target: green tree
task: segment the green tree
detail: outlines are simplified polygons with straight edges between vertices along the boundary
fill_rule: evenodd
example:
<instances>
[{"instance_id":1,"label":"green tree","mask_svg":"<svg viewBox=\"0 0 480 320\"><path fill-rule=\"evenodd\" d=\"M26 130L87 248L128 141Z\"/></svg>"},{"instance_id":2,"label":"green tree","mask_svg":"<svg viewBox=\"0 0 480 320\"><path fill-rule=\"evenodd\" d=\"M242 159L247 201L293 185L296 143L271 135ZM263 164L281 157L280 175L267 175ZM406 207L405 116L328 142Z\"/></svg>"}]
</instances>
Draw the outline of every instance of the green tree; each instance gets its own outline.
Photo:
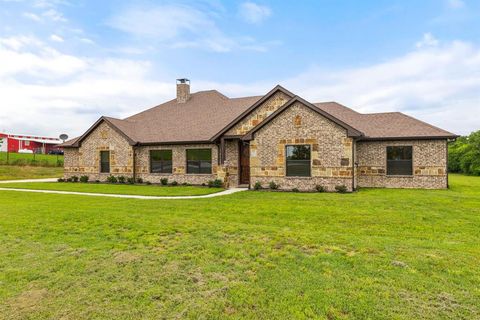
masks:
<instances>
[{"instance_id":1,"label":"green tree","mask_svg":"<svg viewBox=\"0 0 480 320\"><path fill-rule=\"evenodd\" d=\"M456 172L473 175L480 175L480 130L472 133L468 136L458 138L456 141L449 144L449 165L448 167L450 172Z\"/></svg>"}]
</instances>

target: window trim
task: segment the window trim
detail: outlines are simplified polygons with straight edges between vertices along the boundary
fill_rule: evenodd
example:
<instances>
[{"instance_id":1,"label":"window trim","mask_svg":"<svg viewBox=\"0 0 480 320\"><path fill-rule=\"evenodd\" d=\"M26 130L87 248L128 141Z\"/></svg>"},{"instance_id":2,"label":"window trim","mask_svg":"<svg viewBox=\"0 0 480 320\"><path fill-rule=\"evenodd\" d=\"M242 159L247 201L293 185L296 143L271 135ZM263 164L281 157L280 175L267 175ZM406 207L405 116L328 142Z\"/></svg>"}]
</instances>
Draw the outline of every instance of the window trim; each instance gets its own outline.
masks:
<instances>
[{"instance_id":1,"label":"window trim","mask_svg":"<svg viewBox=\"0 0 480 320\"><path fill-rule=\"evenodd\" d=\"M149 152L149 172L150 174L161 175L169 175L173 174L173 149L150 149ZM171 171L169 172L153 172L152 169L152 157L151 155L152 151L170 151L171 153L172 160L171 161Z\"/></svg>"},{"instance_id":2,"label":"window trim","mask_svg":"<svg viewBox=\"0 0 480 320\"><path fill-rule=\"evenodd\" d=\"M285 175L285 178L298 178L302 179L308 178L312 178L312 165L313 161L312 156L312 144L308 144L302 143L304 144L286 144L284 150L285 154L284 159ZM308 176L288 175L287 172L288 172L287 167L287 160L288 162L287 155L287 148L290 146L309 146L310 148L310 160L309 158L310 166L310 171Z\"/></svg>"},{"instance_id":3,"label":"window trim","mask_svg":"<svg viewBox=\"0 0 480 320\"><path fill-rule=\"evenodd\" d=\"M111 154L110 150L101 150L99 154L99 170L100 174L111 174ZM108 153L108 171L102 171L102 153Z\"/></svg>"},{"instance_id":4,"label":"window trim","mask_svg":"<svg viewBox=\"0 0 480 320\"><path fill-rule=\"evenodd\" d=\"M209 148L203 148L199 147L201 148L186 148L185 151L185 174L188 175L212 175L213 173L213 151L211 147ZM188 170L188 151L190 150L210 150L210 173L189 173Z\"/></svg>"},{"instance_id":5,"label":"window trim","mask_svg":"<svg viewBox=\"0 0 480 320\"><path fill-rule=\"evenodd\" d=\"M414 177L414 149L413 145L386 145L385 150L385 175L386 177L399 178L397 177L404 178L410 178ZM403 175L388 174L388 148L391 147L411 147L412 152L411 167L411 172L413 172L409 175L401 174Z\"/></svg>"}]
</instances>

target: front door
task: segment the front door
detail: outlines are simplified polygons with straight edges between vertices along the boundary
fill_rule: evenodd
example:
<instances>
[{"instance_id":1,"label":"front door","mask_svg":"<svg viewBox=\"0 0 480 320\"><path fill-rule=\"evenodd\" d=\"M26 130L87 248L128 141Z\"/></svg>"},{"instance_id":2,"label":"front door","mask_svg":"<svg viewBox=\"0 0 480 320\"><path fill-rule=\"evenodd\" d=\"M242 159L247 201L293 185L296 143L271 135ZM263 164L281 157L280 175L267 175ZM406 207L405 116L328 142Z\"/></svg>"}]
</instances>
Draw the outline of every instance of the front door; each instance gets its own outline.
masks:
<instances>
[{"instance_id":1,"label":"front door","mask_svg":"<svg viewBox=\"0 0 480 320\"><path fill-rule=\"evenodd\" d=\"M249 184L250 182L250 152L249 143L240 141L240 163L239 184Z\"/></svg>"}]
</instances>

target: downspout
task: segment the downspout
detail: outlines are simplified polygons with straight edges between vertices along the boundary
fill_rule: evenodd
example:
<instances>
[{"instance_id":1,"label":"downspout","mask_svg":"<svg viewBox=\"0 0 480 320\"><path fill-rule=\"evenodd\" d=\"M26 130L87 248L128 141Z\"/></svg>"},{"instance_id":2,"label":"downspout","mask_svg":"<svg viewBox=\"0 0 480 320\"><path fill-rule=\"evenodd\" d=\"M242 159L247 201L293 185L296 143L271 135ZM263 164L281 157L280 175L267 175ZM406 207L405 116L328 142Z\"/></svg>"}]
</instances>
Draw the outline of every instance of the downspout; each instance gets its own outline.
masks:
<instances>
[{"instance_id":1,"label":"downspout","mask_svg":"<svg viewBox=\"0 0 480 320\"><path fill-rule=\"evenodd\" d=\"M446 174L446 186L448 190L449 187L449 183L448 166L448 139L446 139L446 166L445 170Z\"/></svg>"}]
</instances>

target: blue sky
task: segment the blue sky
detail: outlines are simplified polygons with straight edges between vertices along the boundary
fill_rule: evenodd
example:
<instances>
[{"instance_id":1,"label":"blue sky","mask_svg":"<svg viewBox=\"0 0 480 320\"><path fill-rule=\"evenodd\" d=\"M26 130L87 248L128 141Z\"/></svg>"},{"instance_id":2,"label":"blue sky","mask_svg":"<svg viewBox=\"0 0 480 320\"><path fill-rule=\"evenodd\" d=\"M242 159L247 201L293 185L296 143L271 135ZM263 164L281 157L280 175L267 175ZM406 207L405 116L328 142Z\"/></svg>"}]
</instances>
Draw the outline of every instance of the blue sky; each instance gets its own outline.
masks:
<instances>
[{"instance_id":1,"label":"blue sky","mask_svg":"<svg viewBox=\"0 0 480 320\"><path fill-rule=\"evenodd\" d=\"M193 91L216 89L230 96L261 95L279 83L312 102L335 100L362 112L401 111L459 134L465 134L480 128L478 117L471 116L480 112L480 1L457 0L407 1L214 1L138 1L0 0L0 94L2 98L0 130L57 136L61 131L73 136L80 134L101 115L124 117L172 98L175 93L175 79L179 77L191 78Z\"/></svg>"}]
</instances>

